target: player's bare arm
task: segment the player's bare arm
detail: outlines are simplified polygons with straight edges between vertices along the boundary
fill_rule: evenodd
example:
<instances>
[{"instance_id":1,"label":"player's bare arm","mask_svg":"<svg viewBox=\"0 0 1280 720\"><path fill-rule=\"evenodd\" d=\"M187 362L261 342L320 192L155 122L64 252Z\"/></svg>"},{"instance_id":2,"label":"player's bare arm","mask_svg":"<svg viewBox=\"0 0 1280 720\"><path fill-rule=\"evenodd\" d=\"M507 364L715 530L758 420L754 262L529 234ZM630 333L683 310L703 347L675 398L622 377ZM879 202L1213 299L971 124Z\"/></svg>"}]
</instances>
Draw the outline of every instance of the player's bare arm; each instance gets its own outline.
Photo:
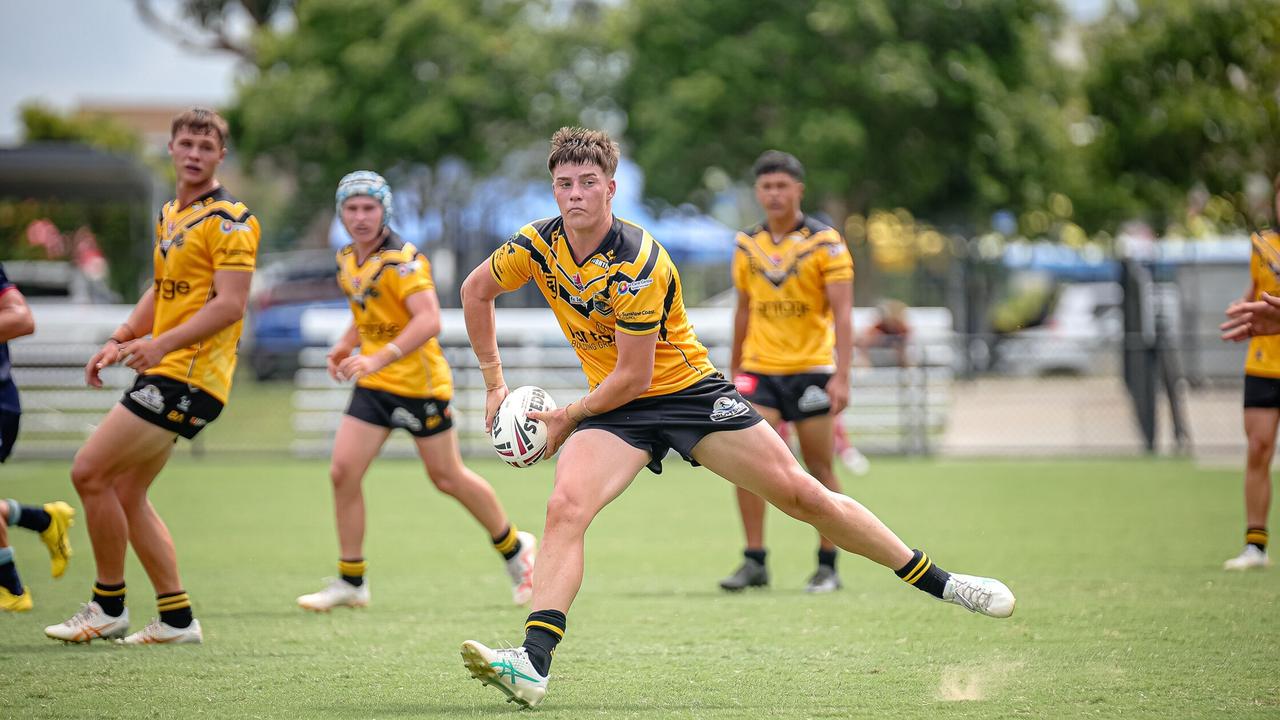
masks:
<instances>
[{"instance_id":1,"label":"player's bare arm","mask_svg":"<svg viewBox=\"0 0 1280 720\"><path fill-rule=\"evenodd\" d=\"M616 367L597 387L582 398L550 412L530 412L529 417L546 423L548 427L547 457L553 455L582 420L617 408L637 398L649 388L652 383L657 340L657 333L634 335L618 332L615 336L618 358Z\"/></svg>"},{"instance_id":2,"label":"player's bare arm","mask_svg":"<svg viewBox=\"0 0 1280 720\"><path fill-rule=\"evenodd\" d=\"M103 369L121 361L123 357L121 351L123 346L147 334L153 326L154 320L155 302L154 287L150 287L135 305L126 321L112 333L110 337L85 366L85 379L88 386L96 388L103 387L99 372Z\"/></svg>"},{"instance_id":3,"label":"player's bare arm","mask_svg":"<svg viewBox=\"0 0 1280 720\"><path fill-rule=\"evenodd\" d=\"M852 360L854 339L852 321L853 283L846 281L828 283L825 287L826 296L832 311L835 337L835 348L836 364L835 371L825 387L831 402L830 415L839 415L848 405L850 391L849 378Z\"/></svg>"},{"instance_id":4,"label":"player's bare arm","mask_svg":"<svg viewBox=\"0 0 1280 720\"><path fill-rule=\"evenodd\" d=\"M13 288L0 295L0 343L4 342L33 333L35 328L34 318L23 296L19 290Z\"/></svg>"},{"instance_id":5,"label":"player's bare arm","mask_svg":"<svg viewBox=\"0 0 1280 720\"><path fill-rule=\"evenodd\" d=\"M423 290L407 296L403 302L411 315L411 319L400 332L388 343L371 355L350 355L338 363L338 375L340 379L357 380L378 371L407 354L416 350L439 333L441 325L439 300L435 290Z\"/></svg>"},{"instance_id":6,"label":"player's bare arm","mask_svg":"<svg viewBox=\"0 0 1280 720\"><path fill-rule=\"evenodd\" d=\"M737 303L734 316L734 330L731 344L730 367L730 378L736 377L740 372L743 344L749 325L751 298L749 292L740 288L737 293Z\"/></svg>"},{"instance_id":7,"label":"player's bare arm","mask_svg":"<svg viewBox=\"0 0 1280 720\"><path fill-rule=\"evenodd\" d=\"M138 339L124 344L120 349L125 364L140 374L159 364L165 355L175 350L195 344L212 336L237 322L243 317L247 303L252 273L238 270L219 270L214 273L214 297L187 321L155 337Z\"/></svg>"},{"instance_id":8,"label":"player's bare arm","mask_svg":"<svg viewBox=\"0 0 1280 720\"><path fill-rule=\"evenodd\" d=\"M484 425L486 432L490 431L493 418L499 406L508 393L502 373L496 334L496 322L494 312L494 303L497 297L506 292L492 277L486 263L481 263L469 275L461 287L461 297L468 337L484 379L486 390L485 413Z\"/></svg>"},{"instance_id":9,"label":"player's bare arm","mask_svg":"<svg viewBox=\"0 0 1280 720\"><path fill-rule=\"evenodd\" d=\"M331 348L326 358L328 375L335 380L342 380L338 373L338 364L349 357L354 349L360 342L358 328L352 322Z\"/></svg>"}]
</instances>

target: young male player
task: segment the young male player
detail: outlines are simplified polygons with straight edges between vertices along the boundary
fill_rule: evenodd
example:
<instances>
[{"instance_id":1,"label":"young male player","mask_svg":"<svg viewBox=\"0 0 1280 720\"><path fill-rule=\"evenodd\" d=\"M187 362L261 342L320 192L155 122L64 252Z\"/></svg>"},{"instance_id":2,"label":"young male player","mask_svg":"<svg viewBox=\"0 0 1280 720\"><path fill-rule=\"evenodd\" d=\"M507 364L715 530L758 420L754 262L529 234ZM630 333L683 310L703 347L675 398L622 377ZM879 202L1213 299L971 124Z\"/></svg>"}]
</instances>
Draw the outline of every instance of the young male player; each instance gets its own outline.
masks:
<instances>
[{"instance_id":1,"label":"young male player","mask_svg":"<svg viewBox=\"0 0 1280 720\"><path fill-rule=\"evenodd\" d=\"M1243 423L1247 441L1247 458L1244 487L1246 522L1243 550L1238 555L1224 562L1224 570L1244 570L1269 566L1271 562L1267 552L1268 538L1268 520L1272 491L1270 468L1275 449L1277 429L1280 424L1280 336L1261 334L1266 328L1260 318L1256 327L1246 322L1244 337L1251 337L1245 362ZM1280 232L1273 228L1252 234L1251 283L1243 298L1228 309L1228 315L1234 315L1237 320L1247 313L1263 316L1269 306L1265 297L1280 295ZM1280 223L1280 176L1276 177L1274 205ZM1248 306L1262 303L1250 311Z\"/></svg>"},{"instance_id":2,"label":"young male player","mask_svg":"<svg viewBox=\"0 0 1280 720\"><path fill-rule=\"evenodd\" d=\"M766 215L764 222L737 234L732 270L737 297L730 367L735 387L776 431L783 423L792 422L806 469L823 485L836 493L842 489L834 469L834 420L848 405L850 371L854 339L851 318L854 268L852 258L839 232L802 212L804 168L796 157L773 149L759 156L753 167L756 199ZM740 486L735 489L746 539L743 564L731 575L719 582L721 588L730 592L769 584L764 538L765 500ZM820 537L816 570L804 587L810 593L832 592L843 587L836 571L837 548L829 538Z\"/></svg>"},{"instance_id":3,"label":"young male player","mask_svg":"<svg viewBox=\"0 0 1280 720\"><path fill-rule=\"evenodd\" d=\"M0 611L18 612L30 610L33 606L31 592L23 585L14 560L14 552L8 541L8 526L14 526L38 532L50 553L52 574L55 578L63 576L71 552L67 530L73 523L74 510L63 501L48 503L40 507L21 504L13 498L0 502ZM0 464L9 458L16 441L21 411L19 395L12 377L8 341L35 332L34 318L21 292L8 278L0 264Z\"/></svg>"},{"instance_id":4,"label":"young male player","mask_svg":"<svg viewBox=\"0 0 1280 720\"><path fill-rule=\"evenodd\" d=\"M320 591L297 598L300 607L324 612L338 606L363 607L371 600L363 550L365 511L362 484L364 474L394 428L403 428L412 435L428 475L438 489L459 501L487 531L494 547L505 559L517 605L529 602L535 549L535 537L512 526L489 483L462 464L449 407L453 389L450 370L436 337L440 329L440 309L427 258L413 245L405 242L388 227L392 209L392 191L382 176L370 171L355 171L341 179L336 194L337 211L353 242L338 251L338 282L349 300L354 321L328 354L328 372L337 381L355 380L356 386L336 434L330 470L340 551L339 576Z\"/></svg>"},{"instance_id":5,"label":"young male player","mask_svg":"<svg viewBox=\"0 0 1280 720\"><path fill-rule=\"evenodd\" d=\"M226 154L227 124L217 113L195 107L173 118L169 148L177 177L176 197L160 210L153 251L154 281L126 320L86 365L85 378L90 387L101 387L100 369L121 361L139 374L134 384L104 418L75 457L70 475L82 501L96 565L96 579L91 600L67 621L44 629L49 637L71 642L123 637L124 644L199 643L204 637L181 581L172 537L146 495L149 487L164 466L178 437L192 438L219 415L227 399L236 360L236 351L260 236L258 220L216 180L215 173ZM131 544L156 591L159 617L139 631L126 635L130 621L125 602L125 553Z\"/></svg>"},{"instance_id":6,"label":"young male player","mask_svg":"<svg viewBox=\"0 0 1280 720\"><path fill-rule=\"evenodd\" d=\"M470 673L526 707L538 704L546 694L551 657L566 628L566 614L582 583L585 532L597 513L626 489L644 466L658 473L668 448L761 497L792 516L809 523L838 546L895 570L899 577L934 596L996 618L1010 616L1015 596L998 580L946 573L921 552L908 547L860 503L827 489L801 468L781 439L708 361L706 349L697 341L685 311L678 272L664 249L643 229L612 216L619 148L603 132L564 127L553 136L548 163L560 216L526 225L470 274L462 288L465 320L486 384L486 425L507 393L495 333L494 299L532 280L544 296L581 361L591 389L588 394L552 412L531 415L548 424L548 455L563 447L547 509L545 532L533 583L533 613L527 617L523 647L494 650L469 639L461 648Z\"/></svg>"}]
</instances>

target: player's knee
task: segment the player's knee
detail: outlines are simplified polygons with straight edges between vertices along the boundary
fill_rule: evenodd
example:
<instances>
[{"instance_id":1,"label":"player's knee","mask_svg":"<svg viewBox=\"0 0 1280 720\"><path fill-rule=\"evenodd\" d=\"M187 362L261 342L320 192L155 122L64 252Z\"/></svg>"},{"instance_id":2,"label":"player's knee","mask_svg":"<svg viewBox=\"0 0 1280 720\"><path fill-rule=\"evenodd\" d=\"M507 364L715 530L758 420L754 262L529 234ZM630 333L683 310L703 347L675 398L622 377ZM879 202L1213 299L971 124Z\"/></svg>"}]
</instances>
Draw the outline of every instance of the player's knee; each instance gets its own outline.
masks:
<instances>
[{"instance_id":1,"label":"player's knee","mask_svg":"<svg viewBox=\"0 0 1280 720\"><path fill-rule=\"evenodd\" d=\"M1260 436L1255 437L1250 437L1248 441L1248 458L1250 462L1256 464L1269 462L1274 454L1275 447L1275 443L1274 439Z\"/></svg>"},{"instance_id":2,"label":"player's knee","mask_svg":"<svg viewBox=\"0 0 1280 720\"><path fill-rule=\"evenodd\" d=\"M427 473L429 478L438 491L450 496L456 496L468 479L461 468L427 467Z\"/></svg>"},{"instance_id":3,"label":"player's knee","mask_svg":"<svg viewBox=\"0 0 1280 720\"><path fill-rule=\"evenodd\" d=\"M359 471L354 467L346 463L336 461L331 464L329 473L331 482L335 491L338 492L349 489L360 481Z\"/></svg>"},{"instance_id":4,"label":"player's knee","mask_svg":"<svg viewBox=\"0 0 1280 720\"><path fill-rule=\"evenodd\" d=\"M133 508L141 506L145 504L147 495L145 489L140 489L128 483L114 485L114 492L121 506L127 511Z\"/></svg>"},{"instance_id":5,"label":"player's knee","mask_svg":"<svg viewBox=\"0 0 1280 720\"><path fill-rule=\"evenodd\" d=\"M71 469L71 480L78 493L82 495L99 492L109 488L105 474L101 470L98 464L87 458L82 451L75 456Z\"/></svg>"},{"instance_id":6,"label":"player's knee","mask_svg":"<svg viewBox=\"0 0 1280 720\"><path fill-rule=\"evenodd\" d=\"M584 504L570 494L561 492L553 492L548 500L546 521L547 527L568 528L580 527L584 529L590 520L590 516Z\"/></svg>"},{"instance_id":7,"label":"player's knee","mask_svg":"<svg viewBox=\"0 0 1280 720\"><path fill-rule=\"evenodd\" d=\"M808 475L792 479L783 495L779 508L791 516L805 522L813 522L828 513L830 504L829 491Z\"/></svg>"}]
</instances>

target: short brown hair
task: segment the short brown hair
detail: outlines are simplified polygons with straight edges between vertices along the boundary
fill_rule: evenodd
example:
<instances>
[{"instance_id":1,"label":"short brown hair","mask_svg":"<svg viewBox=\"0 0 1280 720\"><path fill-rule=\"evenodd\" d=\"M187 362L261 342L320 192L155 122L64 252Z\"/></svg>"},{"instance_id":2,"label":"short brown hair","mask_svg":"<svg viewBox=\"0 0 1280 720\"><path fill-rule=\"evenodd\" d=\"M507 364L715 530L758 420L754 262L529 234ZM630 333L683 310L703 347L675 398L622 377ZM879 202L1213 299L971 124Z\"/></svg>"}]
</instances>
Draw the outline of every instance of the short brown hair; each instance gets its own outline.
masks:
<instances>
[{"instance_id":1,"label":"short brown hair","mask_svg":"<svg viewBox=\"0 0 1280 720\"><path fill-rule=\"evenodd\" d=\"M171 127L171 139L173 139L179 131L185 129L196 134L202 134L217 133L219 146L226 147L229 132L227 122L216 111L202 107L194 107L174 117Z\"/></svg>"},{"instance_id":2,"label":"short brown hair","mask_svg":"<svg viewBox=\"0 0 1280 720\"><path fill-rule=\"evenodd\" d=\"M607 176L612 178L618 166L620 154L619 146L605 132L577 127L562 127L551 138L551 152L548 159L548 170L553 173L556 167L561 164L594 164L602 168Z\"/></svg>"}]
</instances>

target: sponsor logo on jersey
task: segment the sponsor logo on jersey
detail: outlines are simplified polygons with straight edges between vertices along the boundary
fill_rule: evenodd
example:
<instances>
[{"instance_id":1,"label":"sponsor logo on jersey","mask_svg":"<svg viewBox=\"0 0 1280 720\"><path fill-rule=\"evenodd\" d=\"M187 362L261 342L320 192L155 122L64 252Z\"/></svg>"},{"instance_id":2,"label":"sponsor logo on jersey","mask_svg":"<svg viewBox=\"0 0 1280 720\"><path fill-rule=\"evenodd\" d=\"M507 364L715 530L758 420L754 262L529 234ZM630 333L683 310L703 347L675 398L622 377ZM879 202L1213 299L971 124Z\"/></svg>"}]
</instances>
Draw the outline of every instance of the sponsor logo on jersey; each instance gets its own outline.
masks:
<instances>
[{"instance_id":1,"label":"sponsor logo on jersey","mask_svg":"<svg viewBox=\"0 0 1280 720\"><path fill-rule=\"evenodd\" d=\"M397 266L397 272L402 277L408 277L418 270L421 266L420 262L416 260L405 263L402 263Z\"/></svg>"},{"instance_id":2,"label":"sponsor logo on jersey","mask_svg":"<svg viewBox=\"0 0 1280 720\"><path fill-rule=\"evenodd\" d=\"M141 388L130 392L130 398L140 405L153 412L159 414L164 410L164 399L162 394L155 385L148 384Z\"/></svg>"},{"instance_id":3,"label":"sponsor logo on jersey","mask_svg":"<svg viewBox=\"0 0 1280 720\"><path fill-rule=\"evenodd\" d=\"M627 294L636 295L641 290L653 284L654 279L651 277L638 280L630 281L619 281L616 286L616 289L619 294Z\"/></svg>"},{"instance_id":4,"label":"sponsor logo on jersey","mask_svg":"<svg viewBox=\"0 0 1280 720\"><path fill-rule=\"evenodd\" d=\"M597 266L607 270L609 266L608 262L600 258L596 257L592 257L590 260L591 263Z\"/></svg>"},{"instance_id":5,"label":"sponsor logo on jersey","mask_svg":"<svg viewBox=\"0 0 1280 720\"><path fill-rule=\"evenodd\" d=\"M422 423L407 410L402 407L397 407L391 412L390 421L393 426L402 427L414 432L422 431Z\"/></svg>"},{"instance_id":6,"label":"sponsor logo on jersey","mask_svg":"<svg viewBox=\"0 0 1280 720\"><path fill-rule=\"evenodd\" d=\"M750 413L750 407L744 402L735 398L729 397L721 397L716 399L709 417L714 422L719 422Z\"/></svg>"},{"instance_id":7,"label":"sponsor logo on jersey","mask_svg":"<svg viewBox=\"0 0 1280 720\"><path fill-rule=\"evenodd\" d=\"M583 281L580 273L574 273L570 278L571 281L575 288L577 288L580 292L583 288Z\"/></svg>"},{"instance_id":8,"label":"sponsor logo on jersey","mask_svg":"<svg viewBox=\"0 0 1280 720\"><path fill-rule=\"evenodd\" d=\"M815 385L811 385L806 388L797 402L798 409L803 412L809 412L821 409L828 409L831 405L829 396L823 388Z\"/></svg>"},{"instance_id":9,"label":"sponsor logo on jersey","mask_svg":"<svg viewBox=\"0 0 1280 720\"><path fill-rule=\"evenodd\" d=\"M225 219L220 223L219 228L223 234L229 234L236 231L243 231L248 232L252 229L246 224L233 222Z\"/></svg>"},{"instance_id":10,"label":"sponsor logo on jersey","mask_svg":"<svg viewBox=\"0 0 1280 720\"><path fill-rule=\"evenodd\" d=\"M188 281L179 279L167 278L159 278L154 280L154 284L155 294L162 299L170 300L174 299L179 295L186 295L191 291L191 287Z\"/></svg>"}]
</instances>

